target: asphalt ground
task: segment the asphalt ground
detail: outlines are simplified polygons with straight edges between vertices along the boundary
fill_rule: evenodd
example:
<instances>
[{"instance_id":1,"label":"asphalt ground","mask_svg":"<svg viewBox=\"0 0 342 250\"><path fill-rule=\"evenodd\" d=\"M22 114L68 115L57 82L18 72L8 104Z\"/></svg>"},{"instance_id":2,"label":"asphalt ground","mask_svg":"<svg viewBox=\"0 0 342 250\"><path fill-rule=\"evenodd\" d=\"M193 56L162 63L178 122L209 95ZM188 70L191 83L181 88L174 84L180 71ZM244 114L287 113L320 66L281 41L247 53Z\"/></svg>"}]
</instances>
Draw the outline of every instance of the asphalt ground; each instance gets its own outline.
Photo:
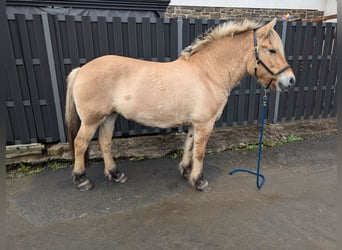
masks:
<instances>
[{"instance_id":1,"label":"asphalt ground","mask_svg":"<svg viewBox=\"0 0 342 250\"><path fill-rule=\"evenodd\" d=\"M129 180L126 184L111 184L104 178L102 161L92 164L87 170L88 175L95 184L95 188L88 192L80 192L73 187L70 167L56 170L47 169L36 175L7 180L7 249L250 249L336 249L337 233L337 174L336 135L329 135L264 149L262 161L262 172L266 177L266 183L261 190L256 189L255 176L243 173L230 176L228 171L237 167L255 168L257 159L257 149L247 150L228 151L206 155L205 161L204 174L209 182L209 189L205 192L196 191L178 173L177 166L180 159L168 156L158 159L136 161L126 160L117 161L118 168L128 174Z\"/></svg>"}]
</instances>

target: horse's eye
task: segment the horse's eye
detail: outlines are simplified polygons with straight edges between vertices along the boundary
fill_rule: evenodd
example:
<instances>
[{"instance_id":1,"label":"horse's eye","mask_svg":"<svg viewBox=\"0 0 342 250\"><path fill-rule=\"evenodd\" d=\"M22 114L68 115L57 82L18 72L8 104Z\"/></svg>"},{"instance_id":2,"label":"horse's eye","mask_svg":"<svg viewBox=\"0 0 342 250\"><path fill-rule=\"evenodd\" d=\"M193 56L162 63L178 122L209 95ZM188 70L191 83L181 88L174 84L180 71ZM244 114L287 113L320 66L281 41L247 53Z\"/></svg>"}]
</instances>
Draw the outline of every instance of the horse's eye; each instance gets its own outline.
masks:
<instances>
[{"instance_id":1,"label":"horse's eye","mask_svg":"<svg viewBox=\"0 0 342 250\"><path fill-rule=\"evenodd\" d=\"M276 51L274 49L270 49L269 52L271 54L276 54Z\"/></svg>"}]
</instances>

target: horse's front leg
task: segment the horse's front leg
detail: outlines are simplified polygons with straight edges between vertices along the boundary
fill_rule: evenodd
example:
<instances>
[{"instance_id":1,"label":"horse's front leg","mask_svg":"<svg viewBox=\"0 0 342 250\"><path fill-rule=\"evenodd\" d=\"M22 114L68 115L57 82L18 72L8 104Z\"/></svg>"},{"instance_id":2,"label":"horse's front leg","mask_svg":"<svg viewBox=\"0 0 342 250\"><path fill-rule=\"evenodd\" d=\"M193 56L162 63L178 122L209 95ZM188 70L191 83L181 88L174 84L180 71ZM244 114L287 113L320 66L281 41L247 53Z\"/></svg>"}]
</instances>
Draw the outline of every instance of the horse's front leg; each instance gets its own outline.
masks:
<instances>
[{"instance_id":1,"label":"horse's front leg","mask_svg":"<svg viewBox=\"0 0 342 250\"><path fill-rule=\"evenodd\" d=\"M113 114L109 116L108 116L101 125L99 131L99 143L103 156L103 157L105 168L104 172L109 181L113 181L117 183L123 183L127 181L128 179L126 175L124 173L117 170L115 162L113 159L111 150L112 142L112 137L114 130L115 122L117 115L118 114Z\"/></svg>"},{"instance_id":2,"label":"horse's front leg","mask_svg":"<svg viewBox=\"0 0 342 250\"><path fill-rule=\"evenodd\" d=\"M203 161L204 159L206 146L211 132L213 128L214 122L210 122L203 124L194 124L194 140L192 160L192 169L189 178L190 183L198 190L201 191L208 186L208 182L203 176Z\"/></svg>"},{"instance_id":3,"label":"horse's front leg","mask_svg":"<svg viewBox=\"0 0 342 250\"><path fill-rule=\"evenodd\" d=\"M182 160L179 165L179 169L180 173L184 178L189 179L189 178L191 171L191 161L193 148L194 138L194 134L193 127L189 127L189 129L185 143Z\"/></svg>"}]
</instances>

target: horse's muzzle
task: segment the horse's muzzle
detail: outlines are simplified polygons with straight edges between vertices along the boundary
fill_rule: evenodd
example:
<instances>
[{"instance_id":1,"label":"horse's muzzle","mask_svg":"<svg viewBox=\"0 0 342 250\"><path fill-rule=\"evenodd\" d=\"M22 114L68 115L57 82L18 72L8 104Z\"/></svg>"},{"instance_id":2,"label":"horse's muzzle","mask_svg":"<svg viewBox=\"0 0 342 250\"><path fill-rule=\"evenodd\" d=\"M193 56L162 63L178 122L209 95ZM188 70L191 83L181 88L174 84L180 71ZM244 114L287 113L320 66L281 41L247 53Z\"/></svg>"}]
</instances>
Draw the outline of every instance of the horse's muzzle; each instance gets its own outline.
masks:
<instances>
[{"instance_id":1,"label":"horse's muzzle","mask_svg":"<svg viewBox=\"0 0 342 250\"><path fill-rule=\"evenodd\" d=\"M296 80L294 75L290 73L282 73L279 78L278 81L277 88L278 90L283 91L289 88L294 85L295 85Z\"/></svg>"}]
</instances>

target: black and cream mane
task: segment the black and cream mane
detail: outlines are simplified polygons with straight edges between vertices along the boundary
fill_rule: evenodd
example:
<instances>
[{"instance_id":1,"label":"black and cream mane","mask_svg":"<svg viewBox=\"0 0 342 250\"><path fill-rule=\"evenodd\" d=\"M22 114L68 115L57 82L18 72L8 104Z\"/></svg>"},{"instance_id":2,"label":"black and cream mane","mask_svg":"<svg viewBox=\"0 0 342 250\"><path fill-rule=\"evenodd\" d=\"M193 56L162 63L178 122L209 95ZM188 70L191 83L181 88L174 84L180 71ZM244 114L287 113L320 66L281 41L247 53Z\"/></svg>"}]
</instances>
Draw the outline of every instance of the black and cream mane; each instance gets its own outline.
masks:
<instances>
[{"instance_id":1,"label":"black and cream mane","mask_svg":"<svg viewBox=\"0 0 342 250\"><path fill-rule=\"evenodd\" d=\"M252 21L247 19L240 22L225 22L213 27L209 29L203 34L199 35L194 41L181 52L181 55L188 59L194 54L206 46L213 41L228 36L233 36L240 33L253 29L260 27L262 25L258 22Z\"/></svg>"}]
</instances>

